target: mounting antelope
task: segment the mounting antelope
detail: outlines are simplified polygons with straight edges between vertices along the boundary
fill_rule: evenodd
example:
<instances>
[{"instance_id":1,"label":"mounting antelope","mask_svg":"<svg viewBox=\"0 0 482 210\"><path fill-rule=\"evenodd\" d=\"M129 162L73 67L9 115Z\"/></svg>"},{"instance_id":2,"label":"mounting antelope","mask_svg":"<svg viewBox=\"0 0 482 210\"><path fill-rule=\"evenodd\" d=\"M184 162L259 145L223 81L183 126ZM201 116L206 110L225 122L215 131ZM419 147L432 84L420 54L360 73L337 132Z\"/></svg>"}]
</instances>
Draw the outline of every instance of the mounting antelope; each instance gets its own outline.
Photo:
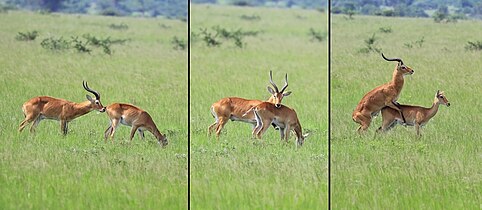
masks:
<instances>
[{"instance_id":1,"label":"mounting antelope","mask_svg":"<svg viewBox=\"0 0 482 210\"><path fill-rule=\"evenodd\" d=\"M83 85L84 89L94 95L95 99L88 95L86 95L87 101L80 103L73 102L62 99L45 96L34 97L23 104L22 108L25 118L20 124L18 131L21 132L25 126L32 122L33 122L30 128L30 132L34 132L41 120L46 119L59 120L63 135L66 135L68 131L68 123L76 118L86 114L93 110L97 110L104 113L105 109L101 103L100 99L100 95L97 91L90 89L84 80Z\"/></svg>"},{"instance_id":2,"label":"mounting antelope","mask_svg":"<svg viewBox=\"0 0 482 210\"><path fill-rule=\"evenodd\" d=\"M251 100L242 98L234 97L227 97L220 100L211 105L211 112L214 118L215 118L215 122L209 126L208 131L209 136L213 130L216 130L216 136L219 137L221 131L225 125L228 121L228 120L245 122L251 124L256 125L256 120L254 114L250 113L245 115L244 114L253 107L263 102L259 100ZM281 103L283 98L290 95L292 91L284 92L288 86L287 75L286 73L285 78L285 83L280 92L272 78L272 71L270 71L270 83L273 87L268 86L267 89L271 94L270 98L266 102L273 104L277 108L281 108Z\"/></svg>"},{"instance_id":3,"label":"mounting antelope","mask_svg":"<svg viewBox=\"0 0 482 210\"><path fill-rule=\"evenodd\" d=\"M382 52L382 57L387 61L398 61L393 72L391 81L385 84L381 85L366 93L358 104L355 110L353 111L352 118L356 123L361 124L357 130L359 133L366 130L369 126L373 117L378 115L381 109L387 106L401 113L402 119L405 123L404 115L401 112L399 103L397 101L399 97L404 84L404 75L411 75L415 72L413 69L405 65L400 58L393 58L389 59L385 57Z\"/></svg>"},{"instance_id":4,"label":"mounting antelope","mask_svg":"<svg viewBox=\"0 0 482 210\"><path fill-rule=\"evenodd\" d=\"M432 106L429 108L418 106L404 105L400 105L406 120L406 125L415 126L416 131L418 136L421 136L420 131L420 127L424 126L429 120L435 116L438 110L440 104L449 107L450 104L443 91L438 90L435 95L435 97ZM388 107L386 107L381 110L382 118L382 126L376 131L387 131L394 127L397 123L401 123L402 121L401 115L398 111Z\"/></svg>"},{"instance_id":5,"label":"mounting antelope","mask_svg":"<svg viewBox=\"0 0 482 210\"><path fill-rule=\"evenodd\" d=\"M302 135L302 128L296 113L295 110L284 105L280 105L280 107L275 107L275 105L268 102L264 102L257 105L247 112L254 112L255 117L256 121L256 125L253 129L252 133L254 137L261 139L262 135L263 135L272 123L279 127L279 131L282 139L286 140L288 142L291 129L295 132L297 145L301 146L304 142L304 140L309 134Z\"/></svg>"},{"instance_id":6,"label":"mounting antelope","mask_svg":"<svg viewBox=\"0 0 482 210\"><path fill-rule=\"evenodd\" d=\"M110 137L112 141L117 128L120 123L124 125L132 127L130 134L130 140L132 140L136 131L137 131L141 139L144 139L144 130L147 130L153 134L162 146L166 146L168 143L166 136L160 132L149 114L145 111L133 105L120 103L115 103L106 107L106 111L110 119L110 123L109 127L105 131L104 136L106 142L108 137Z\"/></svg>"}]
</instances>

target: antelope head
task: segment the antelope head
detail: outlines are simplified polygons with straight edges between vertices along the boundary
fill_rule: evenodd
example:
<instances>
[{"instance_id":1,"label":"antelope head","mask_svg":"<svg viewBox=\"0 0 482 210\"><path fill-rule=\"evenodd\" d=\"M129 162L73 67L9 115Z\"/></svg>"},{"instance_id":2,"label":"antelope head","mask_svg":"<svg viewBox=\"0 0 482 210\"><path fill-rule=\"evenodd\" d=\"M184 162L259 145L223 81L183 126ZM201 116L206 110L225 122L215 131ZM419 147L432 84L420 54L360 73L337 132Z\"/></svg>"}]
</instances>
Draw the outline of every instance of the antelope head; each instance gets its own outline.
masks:
<instances>
[{"instance_id":1,"label":"antelope head","mask_svg":"<svg viewBox=\"0 0 482 210\"><path fill-rule=\"evenodd\" d=\"M281 107L281 103L283 98L290 95L291 93L291 91L286 92L286 93L284 92L285 90L288 86L287 77L287 73L285 76L285 83L283 87L280 92L279 90L275 83L273 82L272 77L272 71L270 71L270 83L273 87L272 89L269 85L267 88L268 90L272 95L269 100L270 102L274 104L276 108L280 108Z\"/></svg>"},{"instance_id":2,"label":"antelope head","mask_svg":"<svg viewBox=\"0 0 482 210\"><path fill-rule=\"evenodd\" d=\"M398 63L397 67L397 71L401 72L404 75L410 75L414 74L414 70L410 67L405 65L401 59L399 58L386 58L382 52L382 57L387 61L397 61Z\"/></svg>"},{"instance_id":3,"label":"antelope head","mask_svg":"<svg viewBox=\"0 0 482 210\"><path fill-rule=\"evenodd\" d=\"M92 109L96 109L100 112L105 112L105 108L101 103L100 98L100 94L96 91L89 88L87 82L83 81L83 85L84 89L91 93L95 96L95 99L93 99L90 95L86 95L86 97L91 103L91 105Z\"/></svg>"},{"instance_id":4,"label":"antelope head","mask_svg":"<svg viewBox=\"0 0 482 210\"><path fill-rule=\"evenodd\" d=\"M297 139L297 146L302 146L305 140L310 134L311 133L309 133L301 135L301 137Z\"/></svg>"},{"instance_id":5,"label":"antelope head","mask_svg":"<svg viewBox=\"0 0 482 210\"><path fill-rule=\"evenodd\" d=\"M434 103L440 104L444 105L448 107L450 106L450 104L443 91L438 90L435 96L435 99Z\"/></svg>"}]
</instances>

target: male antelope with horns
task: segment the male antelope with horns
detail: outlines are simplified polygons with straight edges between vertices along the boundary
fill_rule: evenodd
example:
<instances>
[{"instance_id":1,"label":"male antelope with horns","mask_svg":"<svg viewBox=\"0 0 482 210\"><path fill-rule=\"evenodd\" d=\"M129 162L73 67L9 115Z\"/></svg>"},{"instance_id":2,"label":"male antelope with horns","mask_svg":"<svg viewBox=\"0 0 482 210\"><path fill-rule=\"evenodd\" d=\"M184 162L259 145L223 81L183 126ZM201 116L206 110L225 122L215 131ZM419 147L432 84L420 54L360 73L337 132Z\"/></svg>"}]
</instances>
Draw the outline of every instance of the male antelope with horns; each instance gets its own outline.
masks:
<instances>
[{"instance_id":1,"label":"male antelope with horns","mask_svg":"<svg viewBox=\"0 0 482 210\"><path fill-rule=\"evenodd\" d=\"M429 108L419 106L401 105L402 112L404 115L406 120L406 124L410 126L415 126L416 132L418 136L421 136L420 132L420 128L426 124L432 118L436 115L440 104L449 107L450 104L443 91L438 90L435 95L435 97L432 106ZM382 126L378 128L377 132L382 131L387 131L394 127L398 123L402 122L401 116L399 112L389 107L386 107L381 110L382 118Z\"/></svg>"},{"instance_id":2,"label":"male antelope with horns","mask_svg":"<svg viewBox=\"0 0 482 210\"><path fill-rule=\"evenodd\" d=\"M30 132L34 132L41 120L46 119L59 120L63 135L66 135L68 131L68 123L76 118L86 114L93 110L97 110L100 112L105 112L105 107L101 104L100 95L97 91L90 89L84 80L83 85L84 89L94 95L96 99L93 99L90 95L86 95L87 101L80 103L71 102L64 99L55 98L48 96L41 96L32 98L23 104L22 108L25 118L20 124L19 129L19 133L23 130L25 126L32 122L33 122L30 128Z\"/></svg>"},{"instance_id":3,"label":"male antelope with horns","mask_svg":"<svg viewBox=\"0 0 482 210\"><path fill-rule=\"evenodd\" d=\"M256 124L256 120L254 115L252 112L248 114L244 115L250 109L258 104L264 102L260 100L252 100L236 97L227 97L220 100L211 105L211 112L215 119L215 122L209 126L208 131L208 136L215 130L218 138L221 132L221 131L228 120L245 122L253 125L254 127ZM285 83L280 92L272 78L272 71L270 71L270 84L274 87L272 88L268 86L267 88L271 95L267 102L272 103L277 108L281 108L281 103L283 98L290 95L292 91L284 92L288 86L287 75L286 73L285 78Z\"/></svg>"},{"instance_id":4,"label":"male antelope with horns","mask_svg":"<svg viewBox=\"0 0 482 210\"><path fill-rule=\"evenodd\" d=\"M382 108L389 107L401 113L402 118L403 122L405 122L404 116L401 112L400 106L397 101L399 97L404 84L404 76L413 74L414 70L410 67L406 66L400 58L386 58L382 52L382 57L387 61L398 61L393 72L391 81L385 84L381 85L366 93L358 104L353 113L352 118L356 123L361 124L357 130L359 132L367 130L371 122L372 118L378 114Z\"/></svg>"}]
</instances>

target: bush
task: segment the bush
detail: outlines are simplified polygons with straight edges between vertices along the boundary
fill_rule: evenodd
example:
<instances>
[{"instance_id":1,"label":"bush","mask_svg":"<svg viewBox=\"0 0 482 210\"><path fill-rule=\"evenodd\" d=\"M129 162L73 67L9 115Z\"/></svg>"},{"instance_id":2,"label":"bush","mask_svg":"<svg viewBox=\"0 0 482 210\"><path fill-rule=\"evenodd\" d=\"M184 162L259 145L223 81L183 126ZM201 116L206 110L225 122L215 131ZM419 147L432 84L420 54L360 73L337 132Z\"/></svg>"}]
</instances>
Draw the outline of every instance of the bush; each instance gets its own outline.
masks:
<instances>
[{"instance_id":1,"label":"bush","mask_svg":"<svg viewBox=\"0 0 482 210\"><path fill-rule=\"evenodd\" d=\"M111 24L110 23L109 28L116 30L127 30L129 28L127 24L121 23L119 24Z\"/></svg>"},{"instance_id":2,"label":"bush","mask_svg":"<svg viewBox=\"0 0 482 210\"><path fill-rule=\"evenodd\" d=\"M468 41L465 47L466 50L471 50L475 51L476 50L482 50L482 41L477 41L471 42L473 41Z\"/></svg>"},{"instance_id":3,"label":"bush","mask_svg":"<svg viewBox=\"0 0 482 210\"><path fill-rule=\"evenodd\" d=\"M62 38L63 37L58 38L48 37L50 38L43 39L41 43L41 46L46 49L54 51L59 51L68 49L72 46L70 46L70 42Z\"/></svg>"},{"instance_id":4,"label":"bush","mask_svg":"<svg viewBox=\"0 0 482 210\"><path fill-rule=\"evenodd\" d=\"M376 52L379 53L381 52L381 48L378 48L374 45L376 45L377 38L375 36L375 32L373 35L365 40L364 41L366 45L366 47L360 49L359 52L362 53Z\"/></svg>"},{"instance_id":5,"label":"bush","mask_svg":"<svg viewBox=\"0 0 482 210\"><path fill-rule=\"evenodd\" d=\"M222 44L221 42L217 40L218 35L219 35L218 33L214 34L214 35L209 32L208 31L206 28L202 28L201 31L200 35L202 36L202 40L205 42L208 47L213 47L218 46Z\"/></svg>"},{"instance_id":6,"label":"bush","mask_svg":"<svg viewBox=\"0 0 482 210\"><path fill-rule=\"evenodd\" d=\"M380 27L379 30L379 32L386 33L391 33L392 31L391 27Z\"/></svg>"},{"instance_id":7,"label":"bush","mask_svg":"<svg viewBox=\"0 0 482 210\"><path fill-rule=\"evenodd\" d=\"M28 31L24 33L20 32L19 31L16 37L15 38L16 40L21 41L32 41L36 39L38 35L38 31L35 30L30 32Z\"/></svg>"},{"instance_id":8,"label":"bush","mask_svg":"<svg viewBox=\"0 0 482 210\"><path fill-rule=\"evenodd\" d=\"M310 41L316 41L321 42L326 38L326 34L322 34L322 32L320 31L315 31L315 29L311 28L310 29L309 34L311 37Z\"/></svg>"},{"instance_id":9,"label":"bush","mask_svg":"<svg viewBox=\"0 0 482 210\"><path fill-rule=\"evenodd\" d=\"M184 50L186 47L186 41L177 37L178 36L176 36L172 38L171 42L174 46L173 48L177 50Z\"/></svg>"},{"instance_id":10,"label":"bush","mask_svg":"<svg viewBox=\"0 0 482 210\"><path fill-rule=\"evenodd\" d=\"M244 15L240 16L241 19L251 21L257 21L261 20L261 17L257 15L254 15L254 14L250 16L246 15Z\"/></svg>"},{"instance_id":11,"label":"bush","mask_svg":"<svg viewBox=\"0 0 482 210\"><path fill-rule=\"evenodd\" d=\"M93 51L86 46L89 44L89 41L84 42L80 40L78 40L78 37L72 37L73 48L77 50L77 52L86 53L91 53L89 52Z\"/></svg>"}]
</instances>

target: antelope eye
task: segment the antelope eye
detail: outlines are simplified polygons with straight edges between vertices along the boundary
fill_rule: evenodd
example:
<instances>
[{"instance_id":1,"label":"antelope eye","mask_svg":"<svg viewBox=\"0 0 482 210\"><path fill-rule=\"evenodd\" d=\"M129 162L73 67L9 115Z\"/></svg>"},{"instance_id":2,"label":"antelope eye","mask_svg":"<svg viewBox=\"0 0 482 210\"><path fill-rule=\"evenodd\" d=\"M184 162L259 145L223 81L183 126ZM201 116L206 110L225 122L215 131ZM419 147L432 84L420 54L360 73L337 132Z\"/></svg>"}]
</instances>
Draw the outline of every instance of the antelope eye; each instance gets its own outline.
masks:
<instances>
[{"instance_id":1,"label":"antelope eye","mask_svg":"<svg viewBox=\"0 0 482 210\"><path fill-rule=\"evenodd\" d=\"M95 101L95 104L99 104L99 101Z\"/></svg>"}]
</instances>

